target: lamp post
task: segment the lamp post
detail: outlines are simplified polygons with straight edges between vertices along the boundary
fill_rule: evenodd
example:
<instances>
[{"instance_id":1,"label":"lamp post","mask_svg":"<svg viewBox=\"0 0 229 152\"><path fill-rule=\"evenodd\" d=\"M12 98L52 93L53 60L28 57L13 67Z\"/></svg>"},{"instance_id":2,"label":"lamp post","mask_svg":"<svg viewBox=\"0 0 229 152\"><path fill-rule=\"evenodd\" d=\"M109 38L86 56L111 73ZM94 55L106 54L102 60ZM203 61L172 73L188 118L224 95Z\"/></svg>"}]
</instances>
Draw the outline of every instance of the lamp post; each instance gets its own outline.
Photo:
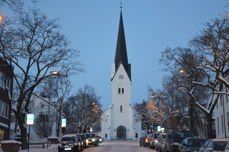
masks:
<instances>
[{"instance_id":1,"label":"lamp post","mask_svg":"<svg viewBox=\"0 0 229 152\"><path fill-rule=\"evenodd\" d=\"M60 137L62 136L62 130L61 126L62 128L61 123L62 123L63 107L63 99L61 98L59 98L58 88L59 78L60 76L67 77L67 75L62 75L58 72L60 71L51 71L50 74L54 76L57 76L56 88L57 90L56 89L57 97L58 98L57 101L58 101L57 108L58 115L56 116L58 116L57 119L57 136Z\"/></svg>"}]
</instances>

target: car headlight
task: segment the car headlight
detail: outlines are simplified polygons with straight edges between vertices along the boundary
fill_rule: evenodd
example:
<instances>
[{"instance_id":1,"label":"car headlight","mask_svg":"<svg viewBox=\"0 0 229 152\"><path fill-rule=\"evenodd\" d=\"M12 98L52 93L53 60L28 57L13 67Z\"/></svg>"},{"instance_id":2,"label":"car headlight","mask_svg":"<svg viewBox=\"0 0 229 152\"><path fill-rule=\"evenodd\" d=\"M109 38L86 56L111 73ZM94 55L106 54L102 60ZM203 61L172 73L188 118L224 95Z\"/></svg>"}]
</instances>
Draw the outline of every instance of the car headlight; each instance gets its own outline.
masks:
<instances>
[{"instance_id":1,"label":"car headlight","mask_svg":"<svg viewBox=\"0 0 229 152\"><path fill-rule=\"evenodd\" d=\"M87 145L89 142L89 140L87 138L86 141Z\"/></svg>"},{"instance_id":2,"label":"car headlight","mask_svg":"<svg viewBox=\"0 0 229 152\"><path fill-rule=\"evenodd\" d=\"M158 140L154 140L155 143L158 143Z\"/></svg>"},{"instance_id":3,"label":"car headlight","mask_svg":"<svg viewBox=\"0 0 229 152\"><path fill-rule=\"evenodd\" d=\"M93 138L92 141L93 142L97 141Z\"/></svg>"}]
</instances>

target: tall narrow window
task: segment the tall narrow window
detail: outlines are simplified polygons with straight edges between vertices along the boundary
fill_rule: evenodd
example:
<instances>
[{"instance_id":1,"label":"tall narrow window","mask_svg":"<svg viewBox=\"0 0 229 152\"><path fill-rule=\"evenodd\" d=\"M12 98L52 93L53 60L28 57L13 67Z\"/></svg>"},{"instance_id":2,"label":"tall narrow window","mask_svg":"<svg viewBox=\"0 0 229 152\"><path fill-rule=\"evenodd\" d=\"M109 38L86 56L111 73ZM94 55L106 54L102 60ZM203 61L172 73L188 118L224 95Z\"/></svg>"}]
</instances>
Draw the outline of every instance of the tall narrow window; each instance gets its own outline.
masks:
<instances>
[{"instance_id":1,"label":"tall narrow window","mask_svg":"<svg viewBox=\"0 0 229 152\"><path fill-rule=\"evenodd\" d=\"M227 122L228 128L227 126L229 132L229 112L227 112Z\"/></svg>"},{"instance_id":2,"label":"tall narrow window","mask_svg":"<svg viewBox=\"0 0 229 152\"><path fill-rule=\"evenodd\" d=\"M219 121L219 117L217 117L217 126L218 134L220 134Z\"/></svg>"},{"instance_id":3,"label":"tall narrow window","mask_svg":"<svg viewBox=\"0 0 229 152\"><path fill-rule=\"evenodd\" d=\"M221 120L222 130L222 134L224 131L224 120L222 119L224 119L222 114L221 116Z\"/></svg>"},{"instance_id":4,"label":"tall narrow window","mask_svg":"<svg viewBox=\"0 0 229 152\"><path fill-rule=\"evenodd\" d=\"M122 108L122 104L120 107L120 113L122 113L123 109Z\"/></svg>"},{"instance_id":5,"label":"tall narrow window","mask_svg":"<svg viewBox=\"0 0 229 152\"><path fill-rule=\"evenodd\" d=\"M122 94L124 94L124 88L122 88Z\"/></svg>"},{"instance_id":6,"label":"tall narrow window","mask_svg":"<svg viewBox=\"0 0 229 152\"><path fill-rule=\"evenodd\" d=\"M227 103L229 99L228 98L229 95L226 95L226 101ZM228 93L228 88L226 88L226 92Z\"/></svg>"},{"instance_id":7,"label":"tall narrow window","mask_svg":"<svg viewBox=\"0 0 229 152\"><path fill-rule=\"evenodd\" d=\"M118 88L118 92L120 95L121 91L121 88Z\"/></svg>"}]
</instances>

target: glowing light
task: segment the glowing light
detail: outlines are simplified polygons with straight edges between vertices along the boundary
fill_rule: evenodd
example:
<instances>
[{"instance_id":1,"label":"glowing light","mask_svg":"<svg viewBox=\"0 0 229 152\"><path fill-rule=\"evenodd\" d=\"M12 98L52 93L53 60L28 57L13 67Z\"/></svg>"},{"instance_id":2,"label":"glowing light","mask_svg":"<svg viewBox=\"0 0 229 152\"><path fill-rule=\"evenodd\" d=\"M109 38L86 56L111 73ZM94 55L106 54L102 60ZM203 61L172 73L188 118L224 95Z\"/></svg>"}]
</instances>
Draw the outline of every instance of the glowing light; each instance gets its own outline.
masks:
<instances>
[{"instance_id":1,"label":"glowing light","mask_svg":"<svg viewBox=\"0 0 229 152\"><path fill-rule=\"evenodd\" d=\"M0 21L1 23L4 19L4 16L2 15L0 15Z\"/></svg>"},{"instance_id":2,"label":"glowing light","mask_svg":"<svg viewBox=\"0 0 229 152\"><path fill-rule=\"evenodd\" d=\"M179 72L181 73L185 73L186 71L182 69L180 69Z\"/></svg>"}]
</instances>

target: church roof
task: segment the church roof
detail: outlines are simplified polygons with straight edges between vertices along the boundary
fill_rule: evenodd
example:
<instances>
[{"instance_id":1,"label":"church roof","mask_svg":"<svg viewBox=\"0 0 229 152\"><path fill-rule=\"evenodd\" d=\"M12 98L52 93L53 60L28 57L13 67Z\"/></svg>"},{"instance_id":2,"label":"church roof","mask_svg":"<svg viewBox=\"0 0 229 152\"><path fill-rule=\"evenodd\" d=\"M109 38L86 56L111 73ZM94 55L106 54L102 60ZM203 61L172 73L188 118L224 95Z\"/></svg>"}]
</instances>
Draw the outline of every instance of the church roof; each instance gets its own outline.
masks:
<instances>
[{"instance_id":1,"label":"church roof","mask_svg":"<svg viewBox=\"0 0 229 152\"><path fill-rule=\"evenodd\" d=\"M115 72L117 72L119 65L122 63L131 81L131 66L128 62L128 59L126 46L125 35L123 22L122 11L120 14L120 18L118 34L117 44L116 48L115 63Z\"/></svg>"}]
</instances>

